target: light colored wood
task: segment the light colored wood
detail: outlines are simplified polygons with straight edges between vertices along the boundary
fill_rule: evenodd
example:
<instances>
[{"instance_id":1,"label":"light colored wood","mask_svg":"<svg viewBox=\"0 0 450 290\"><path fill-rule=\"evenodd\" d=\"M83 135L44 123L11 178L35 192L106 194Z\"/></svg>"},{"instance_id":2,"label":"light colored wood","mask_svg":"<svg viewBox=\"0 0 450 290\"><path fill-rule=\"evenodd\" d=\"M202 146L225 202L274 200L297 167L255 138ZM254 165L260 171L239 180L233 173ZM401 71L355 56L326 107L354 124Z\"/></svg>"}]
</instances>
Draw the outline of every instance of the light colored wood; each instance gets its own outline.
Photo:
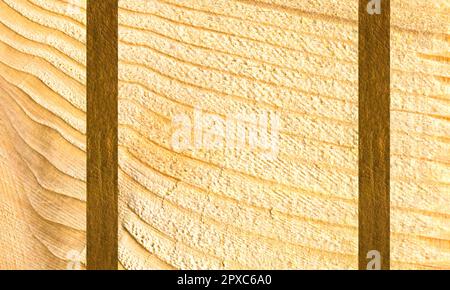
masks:
<instances>
[{"instance_id":1,"label":"light colored wood","mask_svg":"<svg viewBox=\"0 0 450 290\"><path fill-rule=\"evenodd\" d=\"M357 163L357 58L358 52L357 1L269 0L122 0L120 4L120 124L120 268L135 269L326 268L357 268ZM51 0L0 0L0 226L0 268L67 268L74 250L82 254L85 244L85 83L85 1ZM449 113L449 4L447 0L425 1L392 0L391 221L391 268L425 269L450 268ZM202 150L174 152L170 142L174 129L172 118L180 114L192 115L196 107L223 117L230 113L267 110L281 113L282 127L278 160L269 162L252 150L237 152Z\"/></svg>"},{"instance_id":2,"label":"light colored wood","mask_svg":"<svg viewBox=\"0 0 450 290\"><path fill-rule=\"evenodd\" d=\"M85 180L86 167L85 120L86 99L85 94L86 75L85 62L85 1L37 0L1 0L0 5L0 213L0 269L69 269L84 268L85 254L86 199Z\"/></svg>"},{"instance_id":3,"label":"light colored wood","mask_svg":"<svg viewBox=\"0 0 450 290\"><path fill-rule=\"evenodd\" d=\"M132 0L119 2L120 40L119 151L122 239L120 243L120 258L125 268L178 268L187 269L274 268L278 269L357 268L357 203L358 199L357 154L357 62L358 52L357 1L226 0ZM392 268L449 268L449 233L448 99L448 1L412 1L394 0L392 4L392 176L391 180L392 232ZM196 150L175 151L170 140L175 128L172 119L183 112L193 118L195 107L223 117L230 113L272 110L281 113L282 125L279 156L269 163L254 151Z\"/></svg>"},{"instance_id":4,"label":"light colored wood","mask_svg":"<svg viewBox=\"0 0 450 290\"><path fill-rule=\"evenodd\" d=\"M157 268L170 267L188 269L315 269L357 268L357 201L358 195L357 160L357 26L337 19L345 4L328 16L316 15L312 9L305 7L305 11L249 1L120 1L119 20L119 76L120 82L119 105L119 153L122 233L121 256L126 268ZM243 150L188 150L177 152L172 148L173 118L180 114L192 117L195 108L223 117L237 113L271 111L281 115L280 151L276 160L266 160L263 155L247 147ZM136 242L143 249L136 249Z\"/></svg>"},{"instance_id":5,"label":"light colored wood","mask_svg":"<svg viewBox=\"0 0 450 290\"><path fill-rule=\"evenodd\" d=\"M449 61L450 1L411 1L395 0L391 13L394 17L393 29L391 33L391 207L391 269L450 269L450 112L450 93L449 86L450 66Z\"/></svg>"}]
</instances>

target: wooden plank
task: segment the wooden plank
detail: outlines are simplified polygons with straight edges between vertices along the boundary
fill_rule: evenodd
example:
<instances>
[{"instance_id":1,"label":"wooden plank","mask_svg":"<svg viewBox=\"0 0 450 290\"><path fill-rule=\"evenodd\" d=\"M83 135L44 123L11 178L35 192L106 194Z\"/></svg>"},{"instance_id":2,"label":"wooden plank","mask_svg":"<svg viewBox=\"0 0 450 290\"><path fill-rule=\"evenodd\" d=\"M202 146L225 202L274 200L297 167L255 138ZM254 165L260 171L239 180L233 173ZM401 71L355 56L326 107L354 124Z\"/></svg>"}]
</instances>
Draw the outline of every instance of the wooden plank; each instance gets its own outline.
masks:
<instances>
[{"instance_id":1,"label":"wooden plank","mask_svg":"<svg viewBox=\"0 0 450 290\"><path fill-rule=\"evenodd\" d=\"M0 5L0 230L0 269L85 269L86 219L86 145L85 134L86 130L85 109L86 102L85 83L86 78L85 63L85 2L72 0L77 9L59 1L25 0L1 0Z\"/></svg>"},{"instance_id":2,"label":"wooden plank","mask_svg":"<svg viewBox=\"0 0 450 290\"><path fill-rule=\"evenodd\" d=\"M358 190L357 123L358 81L357 44L358 40L357 9L347 13L348 3L355 7L356 1L271 1L152 0L147 1L130 0L120 2L119 45L119 124L120 260L126 269L356 269L358 265ZM202 128L195 133L191 131L203 123L199 118L212 117L219 123L227 119L243 120L255 113L258 118L266 112L280 115L279 149L272 160L262 153L272 151L251 147L248 141L241 149L233 145L242 137L232 130L228 134L217 128ZM212 130L231 144L220 148L206 148L210 141L200 142L190 148L174 147L173 136L187 125L191 143L199 142L198 131L207 136ZM243 126L248 130L257 122L249 121ZM346 12L352 19L341 19ZM329 5L337 9L324 9Z\"/></svg>"},{"instance_id":3,"label":"wooden plank","mask_svg":"<svg viewBox=\"0 0 450 290\"><path fill-rule=\"evenodd\" d=\"M87 268L91 270L108 270L117 269L118 265L118 232L117 153L117 89L118 83L117 74L118 60L117 37L117 0L107 0L105 1L89 1L87 11L87 161Z\"/></svg>"},{"instance_id":4,"label":"wooden plank","mask_svg":"<svg viewBox=\"0 0 450 290\"><path fill-rule=\"evenodd\" d=\"M260 0L158 0L134 1L121 1L120 48L121 52L120 77L120 211L119 267L130 269L266 268L355 269L358 265L358 1ZM50 269L85 268L86 190L86 15L85 0L68 1L50 0L0 0L0 229L0 269ZM450 208L449 53L448 46L450 3L446 0L391 0L391 128L390 133L391 269L450 269ZM277 111L283 118L278 161L265 161L253 151L187 150L177 153L172 149L173 117L185 114L192 119L196 108L223 118L236 112Z\"/></svg>"},{"instance_id":5,"label":"wooden plank","mask_svg":"<svg viewBox=\"0 0 450 290\"><path fill-rule=\"evenodd\" d=\"M450 85L449 43L450 27L450 2L445 0L429 1L417 1L391 0L391 17L393 18L391 34L391 179L390 189L391 203L391 269L450 269L450 141ZM401 17L397 15L410 13L410 17Z\"/></svg>"},{"instance_id":6,"label":"wooden plank","mask_svg":"<svg viewBox=\"0 0 450 290\"><path fill-rule=\"evenodd\" d=\"M221 1L199 0L149 0L121 2L120 44L119 145L120 186L121 260L126 268L307 268L358 268L358 1L259 0ZM448 93L448 1L392 0L392 54L391 113L393 130L382 137L391 141L390 153L384 152L383 158L391 158L391 178L383 177L378 185L391 194L391 264L395 268L421 269L448 268L449 213L448 200ZM191 121L198 107L205 112L224 117L237 111L254 112L269 108L281 111L282 125L279 161L262 163L260 156L251 151L241 154L218 150L189 150L174 152L171 143L174 117L185 114ZM384 208L384 240L390 239L386 234L389 209Z\"/></svg>"},{"instance_id":7,"label":"wooden plank","mask_svg":"<svg viewBox=\"0 0 450 290\"><path fill-rule=\"evenodd\" d=\"M374 3L378 1L359 0L359 7L359 269L366 269L368 264L368 258L375 259L381 258L381 269L389 269L390 265L390 160L390 27L390 1L381 1L381 10L370 14L368 9L373 7L368 2Z\"/></svg>"}]
</instances>

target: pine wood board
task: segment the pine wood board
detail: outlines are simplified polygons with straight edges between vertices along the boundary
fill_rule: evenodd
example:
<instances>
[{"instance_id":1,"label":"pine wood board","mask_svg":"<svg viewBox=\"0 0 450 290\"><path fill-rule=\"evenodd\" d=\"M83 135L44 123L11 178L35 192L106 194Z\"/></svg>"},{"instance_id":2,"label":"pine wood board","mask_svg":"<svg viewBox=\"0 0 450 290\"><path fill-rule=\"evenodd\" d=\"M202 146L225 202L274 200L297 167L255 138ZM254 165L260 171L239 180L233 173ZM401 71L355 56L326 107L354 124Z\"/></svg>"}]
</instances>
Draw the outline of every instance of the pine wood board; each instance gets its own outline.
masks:
<instances>
[{"instance_id":1,"label":"pine wood board","mask_svg":"<svg viewBox=\"0 0 450 290\"><path fill-rule=\"evenodd\" d=\"M6 0L0 2L0 178L0 229L0 269L85 269L86 221L86 122L85 118L86 104L85 88L86 84L85 44L86 32L84 12L85 0L77 1Z\"/></svg>"},{"instance_id":2,"label":"pine wood board","mask_svg":"<svg viewBox=\"0 0 450 290\"><path fill-rule=\"evenodd\" d=\"M357 62L358 52L357 1L262 0L258 1L160 0L138 1L119 1L119 90L119 182L120 266L129 269L152 269L321 268L357 268L358 231ZM67 0L1 0L0 5L0 114L1 126L0 167L1 227L6 234L0 235L0 268L66 268L68 262L67 253L73 250L82 252L85 245L85 173L86 95L85 53L86 21L84 0L73 2L78 9L67 11ZM391 268L450 269L449 162L448 19L449 1L392 0L391 42ZM172 117L182 113L190 116L200 103L205 111L221 116L236 112L272 110L281 113L282 125L278 162L266 162L249 150L234 155L219 151L173 152L170 141L173 132Z\"/></svg>"},{"instance_id":3,"label":"pine wood board","mask_svg":"<svg viewBox=\"0 0 450 290\"><path fill-rule=\"evenodd\" d=\"M120 258L127 268L159 268L167 265L184 269L276 268L280 269L357 268L357 206L358 198L357 113L357 58L358 52L357 1L260 1L156 0L152 1L119 1L119 20L119 123L119 151L122 239L120 246ZM392 1L391 57L392 68L391 141L391 212L392 268L448 268L449 223L448 216L448 115L448 1ZM276 162L263 162L256 153L248 151L233 155L228 152L193 150L174 152L170 142L173 131L172 117L184 113L191 116L198 105L206 112L223 116L236 111L274 110L280 112L283 126L281 131L280 154ZM130 252L137 242L142 248Z\"/></svg>"}]
</instances>

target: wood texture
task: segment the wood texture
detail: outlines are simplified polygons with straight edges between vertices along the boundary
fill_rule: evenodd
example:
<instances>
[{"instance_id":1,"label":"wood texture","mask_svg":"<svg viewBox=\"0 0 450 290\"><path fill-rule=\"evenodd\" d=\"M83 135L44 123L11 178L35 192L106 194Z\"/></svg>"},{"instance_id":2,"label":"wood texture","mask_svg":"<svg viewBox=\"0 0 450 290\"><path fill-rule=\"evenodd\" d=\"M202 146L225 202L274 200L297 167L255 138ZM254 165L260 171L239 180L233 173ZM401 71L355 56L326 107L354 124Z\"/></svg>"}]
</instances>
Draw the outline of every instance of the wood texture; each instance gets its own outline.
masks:
<instances>
[{"instance_id":1,"label":"wood texture","mask_svg":"<svg viewBox=\"0 0 450 290\"><path fill-rule=\"evenodd\" d=\"M390 215L391 223L391 269L450 269L450 142L450 126L449 55L450 1L411 1L391 0L391 131L390 135L391 145L391 177L390 181L391 211Z\"/></svg>"},{"instance_id":2,"label":"wood texture","mask_svg":"<svg viewBox=\"0 0 450 290\"><path fill-rule=\"evenodd\" d=\"M188 269L356 269L358 264L358 167L357 130L358 74L357 53L358 23L340 17L347 4L339 6L328 14L317 13L318 1L268 1L264 3L255 1L153 0L152 1L119 1L119 145L120 231L119 258L125 268ZM196 108L220 118L241 114L277 112L281 120L279 152L275 160L268 160L258 151L247 146L241 150L217 149L174 150L171 136L177 128L172 119L184 114L193 121ZM296 2L309 4L301 8L295 7ZM357 20L356 8L350 18ZM327 6L330 1L321 1L320 6Z\"/></svg>"},{"instance_id":3,"label":"wood texture","mask_svg":"<svg viewBox=\"0 0 450 290\"><path fill-rule=\"evenodd\" d=\"M87 12L87 74L88 78L87 95L87 167L87 265L89 270L110 270L117 269L118 263L118 181L117 172L118 157L117 152L118 104L117 100L118 88L118 64L117 31L118 27L117 18L117 0L89 1Z\"/></svg>"},{"instance_id":4,"label":"wood texture","mask_svg":"<svg viewBox=\"0 0 450 290\"><path fill-rule=\"evenodd\" d=\"M119 183L119 267L129 269L288 269L357 269L358 263L358 1L267 0L124 0L119 2ZM52 0L0 0L0 229L0 268L65 268L74 266L73 253L84 269L86 214L86 94L86 9L84 1ZM450 269L449 64L449 25L450 5L448 1L391 0L391 72L390 171L391 269ZM222 118L236 113L275 112L281 115L280 150L275 160L267 160L257 151L247 147L240 150L174 150L171 138L176 129L173 118L184 115L193 120L196 108ZM112 220L110 232L115 233Z\"/></svg>"},{"instance_id":5,"label":"wood texture","mask_svg":"<svg viewBox=\"0 0 450 290\"><path fill-rule=\"evenodd\" d=\"M369 252L376 251L381 254L381 269L386 270L390 269L390 138L390 1L381 1L381 14L369 15L368 10L368 0L359 0L359 104L358 108L359 120L359 218L359 270L367 269Z\"/></svg>"},{"instance_id":6,"label":"wood texture","mask_svg":"<svg viewBox=\"0 0 450 290\"><path fill-rule=\"evenodd\" d=\"M119 258L125 268L158 268L213 269L246 268L309 269L358 268L358 1L261 0L257 1L162 0L140 1L119 1L119 145L120 231ZM449 268L448 145L448 1L416 1L394 0L392 4L391 33L391 182L391 267L411 269ZM193 120L196 108L223 117L238 112L277 111L281 116L280 153L275 161L268 162L252 150L235 151L194 149L177 152L171 142L174 126L173 119L182 114ZM386 182L377 185L386 189Z\"/></svg>"},{"instance_id":7,"label":"wood texture","mask_svg":"<svg viewBox=\"0 0 450 290\"><path fill-rule=\"evenodd\" d=\"M86 82L85 61L85 32L84 1L73 1L73 6L63 1L21 0L1 0L0 5L0 269L85 269L86 186L86 144L85 140L86 124L85 116L86 106L85 86Z\"/></svg>"}]
</instances>

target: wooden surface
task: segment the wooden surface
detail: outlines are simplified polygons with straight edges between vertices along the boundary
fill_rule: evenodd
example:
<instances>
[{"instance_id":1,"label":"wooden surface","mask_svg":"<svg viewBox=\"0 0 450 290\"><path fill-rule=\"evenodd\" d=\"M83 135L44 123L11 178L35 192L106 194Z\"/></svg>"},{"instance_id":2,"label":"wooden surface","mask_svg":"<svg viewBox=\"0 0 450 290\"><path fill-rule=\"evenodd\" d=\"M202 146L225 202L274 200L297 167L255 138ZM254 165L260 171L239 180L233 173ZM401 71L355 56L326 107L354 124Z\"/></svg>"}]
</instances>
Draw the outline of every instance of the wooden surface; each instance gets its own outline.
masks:
<instances>
[{"instance_id":1,"label":"wooden surface","mask_svg":"<svg viewBox=\"0 0 450 290\"><path fill-rule=\"evenodd\" d=\"M76 269L85 267L86 187L86 145L85 138L86 126L85 117L86 105L85 86L86 82L85 63L85 18L82 11L84 1L74 1L81 8L71 7L63 1L19 0L1 0L0 5L0 230L0 269Z\"/></svg>"},{"instance_id":2,"label":"wooden surface","mask_svg":"<svg viewBox=\"0 0 450 290\"><path fill-rule=\"evenodd\" d=\"M406 1L396 0L391 2L391 134L390 198L391 202L391 269L450 269L450 131L449 50L450 1Z\"/></svg>"},{"instance_id":3,"label":"wooden surface","mask_svg":"<svg viewBox=\"0 0 450 290\"><path fill-rule=\"evenodd\" d=\"M358 1L313 1L263 0L259 1L153 0L153 1L119 1L119 143L120 231L119 258L125 268L251 268L358 268ZM449 233L448 98L448 2L444 0L431 2L392 0L391 37L391 166L391 268L449 268ZM279 154L276 161L268 162L251 150L230 153L223 150L185 150L177 153L172 146L173 118L184 113L191 118L198 107L222 117L232 112L271 110L281 113L282 125Z\"/></svg>"},{"instance_id":4,"label":"wooden surface","mask_svg":"<svg viewBox=\"0 0 450 290\"><path fill-rule=\"evenodd\" d=\"M389 194L390 186L390 91L390 1L381 1L380 14L369 14L366 0L359 0L359 54L358 58L359 66L359 101L358 105L359 125L358 133L359 137L359 197L359 220L359 269L365 270L370 260L374 260L371 251L376 251L380 254L379 268L389 271L390 265L390 198Z\"/></svg>"},{"instance_id":5,"label":"wooden surface","mask_svg":"<svg viewBox=\"0 0 450 290\"><path fill-rule=\"evenodd\" d=\"M316 1L286 1L268 4L252 1L119 1L119 170L121 239L119 247L119 258L125 268L242 269L354 269L358 267L358 139L357 130L358 74L357 51L358 28L356 22L339 17L346 4L329 15L318 14ZM280 113L281 126L278 158L271 161L247 146L244 150L174 150L171 139L175 128L172 119L183 114L192 118L196 107L221 118L231 114L269 111ZM296 2L309 3L303 8L294 7ZM357 20L356 8L350 18Z\"/></svg>"},{"instance_id":6,"label":"wooden surface","mask_svg":"<svg viewBox=\"0 0 450 290\"><path fill-rule=\"evenodd\" d=\"M117 269L118 261L118 179L117 172L118 157L117 153L118 107L117 97L118 91L118 66L117 31L118 27L117 18L117 0L89 1L87 12L87 75L88 79L87 92L87 209L87 265L89 270L112 270Z\"/></svg>"},{"instance_id":7,"label":"wooden surface","mask_svg":"<svg viewBox=\"0 0 450 290\"><path fill-rule=\"evenodd\" d=\"M252 269L256 268L297 269L357 269L358 263L358 1L266 0L124 0L119 2L119 197L119 269ZM77 1L67 10L68 0L0 0L0 239L0 268L69 268L74 266L74 254L84 262L86 218L86 113L86 9L84 1ZM390 260L392 269L450 269L449 110L449 4L447 0L426 1L391 0L391 50L390 193L391 209ZM281 115L280 150L275 160L268 160L256 150L183 150L178 152L173 148L174 118L182 115L192 119L197 107L224 119L227 114L271 111Z\"/></svg>"}]
</instances>

